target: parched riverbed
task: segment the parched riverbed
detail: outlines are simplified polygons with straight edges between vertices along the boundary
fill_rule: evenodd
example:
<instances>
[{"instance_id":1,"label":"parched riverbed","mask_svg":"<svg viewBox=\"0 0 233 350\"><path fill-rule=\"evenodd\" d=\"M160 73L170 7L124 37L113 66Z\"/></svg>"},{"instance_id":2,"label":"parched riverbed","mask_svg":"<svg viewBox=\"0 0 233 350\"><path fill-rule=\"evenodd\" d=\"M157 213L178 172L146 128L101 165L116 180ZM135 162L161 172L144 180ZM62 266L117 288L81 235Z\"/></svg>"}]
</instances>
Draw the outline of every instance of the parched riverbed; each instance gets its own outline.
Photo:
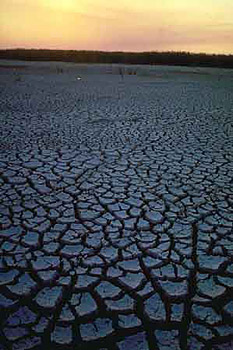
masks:
<instances>
[{"instance_id":1,"label":"parched riverbed","mask_svg":"<svg viewBox=\"0 0 233 350\"><path fill-rule=\"evenodd\" d=\"M1 350L45 349L110 350L228 350L233 348L233 191L233 71L219 69L139 66L81 65L62 63L0 61L0 262Z\"/></svg>"}]
</instances>

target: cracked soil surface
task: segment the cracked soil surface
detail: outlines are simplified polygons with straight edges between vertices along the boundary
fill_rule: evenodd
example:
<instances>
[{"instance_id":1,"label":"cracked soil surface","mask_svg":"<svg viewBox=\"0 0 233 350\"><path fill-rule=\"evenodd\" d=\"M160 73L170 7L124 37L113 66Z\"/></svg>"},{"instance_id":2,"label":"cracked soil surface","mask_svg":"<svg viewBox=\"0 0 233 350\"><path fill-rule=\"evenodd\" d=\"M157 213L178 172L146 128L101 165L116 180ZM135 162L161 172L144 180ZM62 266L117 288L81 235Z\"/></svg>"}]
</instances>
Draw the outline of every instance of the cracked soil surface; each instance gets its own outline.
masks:
<instances>
[{"instance_id":1,"label":"cracked soil surface","mask_svg":"<svg viewBox=\"0 0 233 350\"><path fill-rule=\"evenodd\" d=\"M233 74L230 70L137 66L137 75L129 75L131 67L125 67L125 75L121 77L118 66L95 66L55 63L19 63L23 69L0 67L0 124L0 264L1 350L59 349L96 350L228 350L233 349L233 217Z\"/></svg>"}]
</instances>

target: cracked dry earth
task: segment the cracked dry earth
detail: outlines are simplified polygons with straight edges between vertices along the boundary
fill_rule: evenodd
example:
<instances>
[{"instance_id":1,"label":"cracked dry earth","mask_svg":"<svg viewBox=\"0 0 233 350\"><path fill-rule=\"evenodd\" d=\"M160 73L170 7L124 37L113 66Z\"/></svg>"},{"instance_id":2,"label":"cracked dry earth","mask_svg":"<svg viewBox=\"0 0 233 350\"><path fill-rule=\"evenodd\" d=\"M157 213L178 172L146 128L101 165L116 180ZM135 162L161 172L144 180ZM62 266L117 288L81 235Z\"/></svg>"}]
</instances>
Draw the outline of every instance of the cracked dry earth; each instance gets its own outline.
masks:
<instances>
[{"instance_id":1,"label":"cracked dry earth","mask_svg":"<svg viewBox=\"0 0 233 350\"><path fill-rule=\"evenodd\" d=\"M27 63L27 67L18 70L1 68L1 90L0 213L1 271L0 275L1 335L0 349L24 350L29 349L126 350L198 350L204 349L227 350L233 349L233 232L233 177L232 109L233 105L232 72L214 69L198 70L201 74L193 74L191 69L184 67L179 75L176 68L156 68L156 75L147 67L139 67L138 76L122 76L104 66L82 66L58 63ZM63 73L57 74L56 66L63 67ZM82 81L77 81L77 75L81 75Z\"/></svg>"}]
</instances>

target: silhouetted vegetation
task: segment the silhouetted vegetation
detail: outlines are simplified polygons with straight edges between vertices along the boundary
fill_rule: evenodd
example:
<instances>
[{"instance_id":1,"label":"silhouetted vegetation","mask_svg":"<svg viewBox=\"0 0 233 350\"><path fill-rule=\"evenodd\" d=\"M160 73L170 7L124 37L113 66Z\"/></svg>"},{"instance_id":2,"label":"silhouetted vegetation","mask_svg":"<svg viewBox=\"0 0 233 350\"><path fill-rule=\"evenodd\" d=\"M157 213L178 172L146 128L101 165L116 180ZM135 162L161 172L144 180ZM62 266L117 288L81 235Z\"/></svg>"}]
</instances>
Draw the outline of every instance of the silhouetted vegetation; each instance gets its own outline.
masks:
<instances>
[{"instance_id":1,"label":"silhouetted vegetation","mask_svg":"<svg viewBox=\"0 0 233 350\"><path fill-rule=\"evenodd\" d=\"M114 52L92 51L59 50L35 49L9 49L7 50L0 50L0 59L8 59L34 61L57 61L83 63L107 63L138 64L161 65L193 66L214 67L233 68L233 55L207 54L202 53L197 54L186 52L141 52L137 53L133 52Z\"/></svg>"}]
</instances>

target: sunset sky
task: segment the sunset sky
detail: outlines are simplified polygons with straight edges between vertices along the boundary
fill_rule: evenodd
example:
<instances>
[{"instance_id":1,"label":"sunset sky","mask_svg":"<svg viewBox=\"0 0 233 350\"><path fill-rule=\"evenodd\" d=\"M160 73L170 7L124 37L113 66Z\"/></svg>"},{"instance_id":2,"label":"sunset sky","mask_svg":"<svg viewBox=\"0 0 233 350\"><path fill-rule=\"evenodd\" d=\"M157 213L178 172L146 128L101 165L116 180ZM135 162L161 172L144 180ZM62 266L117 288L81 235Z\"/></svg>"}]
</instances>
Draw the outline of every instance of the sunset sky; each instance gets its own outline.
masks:
<instances>
[{"instance_id":1,"label":"sunset sky","mask_svg":"<svg viewBox=\"0 0 233 350\"><path fill-rule=\"evenodd\" d=\"M233 53L233 0L119 0L115 1L107 0L0 0L0 48L35 48L105 50L110 51L149 51L182 50L194 52L221 53Z\"/></svg>"}]
</instances>

